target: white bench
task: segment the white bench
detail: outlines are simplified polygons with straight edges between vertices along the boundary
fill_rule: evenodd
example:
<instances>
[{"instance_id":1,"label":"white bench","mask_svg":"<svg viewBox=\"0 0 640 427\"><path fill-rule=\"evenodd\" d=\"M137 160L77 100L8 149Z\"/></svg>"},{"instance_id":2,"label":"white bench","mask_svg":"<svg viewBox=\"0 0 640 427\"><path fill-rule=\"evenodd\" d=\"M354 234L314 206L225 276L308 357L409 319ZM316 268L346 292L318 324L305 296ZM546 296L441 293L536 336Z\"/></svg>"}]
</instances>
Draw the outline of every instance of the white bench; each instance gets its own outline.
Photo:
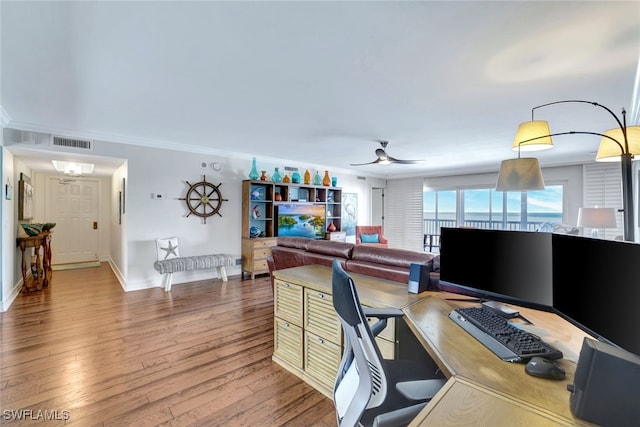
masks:
<instances>
[{"instance_id":1,"label":"white bench","mask_svg":"<svg viewBox=\"0 0 640 427\"><path fill-rule=\"evenodd\" d=\"M181 257L180 258L178 248L178 241L177 237L172 237L168 238L156 238L157 260L154 264L154 268L163 275L162 285L166 291L171 291L172 277L174 272L188 271L206 269L217 268L219 278L226 282L228 280L225 267L233 265L233 257L229 254L217 254Z\"/></svg>"},{"instance_id":2,"label":"white bench","mask_svg":"<svg viewBox=\"0 0 640 427\"><path fill-rule=\"evenodd\" d=\"M164 274L163 281L163 285L166 291L171 291L172 275L175 272L217 268L218 275L224 282L228 281L225 266L229 266L233 265L233 257L228 254L213 254L211 255L192 256L186 257L180 257L163 260L159 260L154 263L154 267L160 274Z\"/></svg>"}]
</instances>

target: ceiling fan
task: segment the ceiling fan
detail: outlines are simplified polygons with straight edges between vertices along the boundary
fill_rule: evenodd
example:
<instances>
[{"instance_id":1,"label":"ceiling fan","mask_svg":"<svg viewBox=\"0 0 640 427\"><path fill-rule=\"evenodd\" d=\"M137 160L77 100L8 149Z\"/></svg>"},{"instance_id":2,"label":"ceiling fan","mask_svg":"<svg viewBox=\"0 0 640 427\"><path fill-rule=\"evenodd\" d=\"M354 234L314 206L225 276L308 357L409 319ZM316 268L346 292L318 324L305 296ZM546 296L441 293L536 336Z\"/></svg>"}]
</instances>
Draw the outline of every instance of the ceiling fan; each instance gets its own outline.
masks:
<instances>
[{"instance_id":1,"label":"ceiling fan","mask_svg":"<svg viewBox=\"0 0 640 427\"><path fill-rule=\"evenodd\" d=\"M384 140L376 141L380 143L382 147L375 150L375 152L377 159L371 162L358 164L351 164L351 166L360 166L372 164L382 164L384 165L393 163L402 164L416 164L424 162L424 160L405 160L397 159L388 155L386 152L386 148L389 142Z\"/></svg>"}]
</instances>

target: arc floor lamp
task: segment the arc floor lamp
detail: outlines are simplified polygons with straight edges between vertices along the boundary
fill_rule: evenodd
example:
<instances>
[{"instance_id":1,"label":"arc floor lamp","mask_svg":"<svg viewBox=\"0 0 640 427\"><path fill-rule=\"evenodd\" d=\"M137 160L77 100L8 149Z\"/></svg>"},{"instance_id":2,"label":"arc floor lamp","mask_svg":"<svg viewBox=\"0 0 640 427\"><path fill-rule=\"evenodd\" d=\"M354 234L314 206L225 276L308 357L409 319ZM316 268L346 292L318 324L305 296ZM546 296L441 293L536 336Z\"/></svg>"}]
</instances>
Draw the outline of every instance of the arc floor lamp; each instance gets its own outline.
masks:
<instances>
[{"instance_id":1,"label":"arc floor lamp","mask_svg":"<svg viewBox=\"0 0 640 427\"><path fill-rule=\"evenodd\" d=\"M608 108L595 102L579 100L563 100L540 105L532 108L532 121L520 124L513 145L513 149L518 151L518 158L505 160L501 164L496 191L527 191L544 189L544 183L538 160L534 158L520 158L520 151L534 151L546 149L553 147L552 137L571 134L588 134L601 136L602 138L596 157L596 161L621 161L624 232L625 241L634 241L634 223L633 186L632 163L634 156L640 154L640 126L626 126L626 111L622 108L622 120L612 111ZM619 127L600 133L584 131L574 131L551 133L547 122L534 120L534 110L561 103L584 103L599 107L607 111L615 120Z\"/></svg>"}]
</instances>

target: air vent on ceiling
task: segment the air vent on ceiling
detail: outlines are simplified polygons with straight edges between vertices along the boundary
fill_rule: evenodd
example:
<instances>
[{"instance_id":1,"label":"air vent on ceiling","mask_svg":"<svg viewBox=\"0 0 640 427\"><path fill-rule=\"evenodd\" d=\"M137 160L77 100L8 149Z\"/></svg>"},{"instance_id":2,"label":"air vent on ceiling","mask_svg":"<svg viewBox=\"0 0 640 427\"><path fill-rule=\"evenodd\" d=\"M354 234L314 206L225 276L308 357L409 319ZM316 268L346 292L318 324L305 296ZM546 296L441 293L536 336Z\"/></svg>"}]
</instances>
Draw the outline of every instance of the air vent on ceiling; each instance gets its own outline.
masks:
<instances>
[{"instance_id":1,"label":"air vent on ceiling","mask_svg":"<svg viewBox=\"0 0 640 427\"><path fill-rule=\"evenodd\" d=\"M52 136L51 141L51 145L61 147L78 149L85 150L92 150L92 141L88 140L75 139L57 136Z\"/></svg>"},{"instance_id":2,"label":"air vent on ceiling","mask_svg":"<svg viewBox=\"0 0 640 427\"><path fill-rule=\"evenodd\" d=\"M298 171L298 168L297 167L285 166L284 169L285 171L296 172Z\"/></svg>"}]
</instances>

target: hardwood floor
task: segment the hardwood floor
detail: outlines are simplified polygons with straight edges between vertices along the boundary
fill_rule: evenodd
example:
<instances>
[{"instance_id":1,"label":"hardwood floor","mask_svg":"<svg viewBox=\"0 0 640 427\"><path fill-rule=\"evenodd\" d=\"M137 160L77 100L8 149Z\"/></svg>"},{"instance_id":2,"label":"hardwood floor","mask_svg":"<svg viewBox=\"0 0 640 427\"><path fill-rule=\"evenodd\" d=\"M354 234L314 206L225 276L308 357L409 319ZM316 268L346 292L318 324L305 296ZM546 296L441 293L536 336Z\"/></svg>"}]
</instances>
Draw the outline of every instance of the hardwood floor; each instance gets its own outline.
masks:
<instances>
[{"instance_id":1,"label":"hardwood floor","mask_svg":"<svg viewBox=\"0 0 640 427\"><path fill-rule=\"evenodd\" d=\"M0 313L1 342L0 353L0 425L45 424L49 426L69 424L83 426L336 426L335 413L332 401L270 360L273 350L273 300L269 279L265 276L248 281L232 276L227 283L216 280L174 285L169 293L160 288L124 293L107 263L99 267L74 270L55 271L51 287L39 293L20 295L6 313ZM28 419L21 421L14 419L20 414ZM44 418L59 418L53 421L43 421Z\"/></svg>"}]
</instances>

